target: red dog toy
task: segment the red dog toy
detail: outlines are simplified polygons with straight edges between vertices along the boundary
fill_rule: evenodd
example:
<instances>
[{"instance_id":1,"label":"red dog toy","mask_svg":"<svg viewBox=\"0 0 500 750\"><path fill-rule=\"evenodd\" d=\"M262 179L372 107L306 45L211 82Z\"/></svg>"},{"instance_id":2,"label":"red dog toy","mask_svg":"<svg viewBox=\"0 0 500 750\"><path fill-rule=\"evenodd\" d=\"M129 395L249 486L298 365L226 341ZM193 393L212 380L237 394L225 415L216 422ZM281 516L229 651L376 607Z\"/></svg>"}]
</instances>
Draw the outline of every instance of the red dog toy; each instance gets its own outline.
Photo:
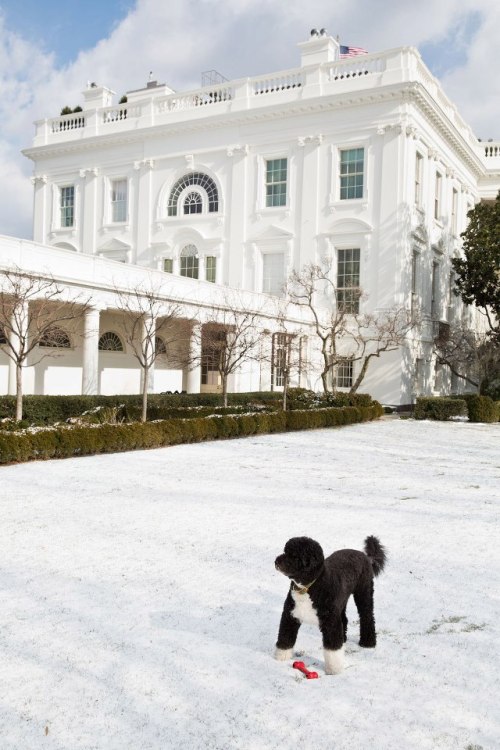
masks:
<instances>
[{"instance_id":1,"label":"red dog toy","mask_svg":"<svg viewBox=\"0 0 500 750\"><path fill-rule=\"evenodd\" d=\"M292 666L296 669L300 671L305 675L307 679L318 679L319 677L317 672L308 670L305 666L304 662L300 661L295 661Z\"/></svg>"}]
</instances>

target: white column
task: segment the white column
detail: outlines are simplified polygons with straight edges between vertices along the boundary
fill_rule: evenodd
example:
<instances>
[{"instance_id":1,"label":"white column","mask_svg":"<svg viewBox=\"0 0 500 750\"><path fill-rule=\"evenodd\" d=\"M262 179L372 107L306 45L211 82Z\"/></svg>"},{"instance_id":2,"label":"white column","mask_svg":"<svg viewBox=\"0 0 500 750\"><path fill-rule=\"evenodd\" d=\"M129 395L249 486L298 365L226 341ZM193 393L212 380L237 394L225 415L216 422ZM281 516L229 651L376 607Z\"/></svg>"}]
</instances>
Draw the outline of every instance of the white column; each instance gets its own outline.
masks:
<instances>
[{"instance_id":1,"label":"white column","mask_svg":"<svg viewBox=\"0 0 500 750\"><path fill-rule=\"evenodd\" d=\"M193 326L189 344L189 363L183 374L183 389L190 393L200 393L201 379L201 365L202 343L202 325L196 322Z\"/></svg>"},{"instance_id":2,"label":"white column","mask_svg":"<svg viewBox=\"0 0 500 750\"><path fill-rule=\"evenodd\" d=\"M99 334L100 310L96 308L90 308L85 312L84 319L83 356L82 385L82 395L97 395L98 391L99 373L98 369L99 355L98 350Z\"/></svg>"}]
</instances>

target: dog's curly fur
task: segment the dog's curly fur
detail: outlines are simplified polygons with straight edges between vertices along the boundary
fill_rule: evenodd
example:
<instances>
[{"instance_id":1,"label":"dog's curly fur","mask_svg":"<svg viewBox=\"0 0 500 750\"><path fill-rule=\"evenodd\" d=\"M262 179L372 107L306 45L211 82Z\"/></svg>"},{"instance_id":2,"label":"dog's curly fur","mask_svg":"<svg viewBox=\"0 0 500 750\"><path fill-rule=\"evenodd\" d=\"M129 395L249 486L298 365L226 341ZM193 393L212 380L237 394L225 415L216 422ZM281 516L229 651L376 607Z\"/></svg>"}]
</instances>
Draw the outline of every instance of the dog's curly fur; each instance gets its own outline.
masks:
<instances>
[{"instance_id":1,"label":"dog's curly fur","mask_svg":"<svg viewBox=\"0 0 500 750\"><path fill-rule=\"evenodd\" d=\"M317 624L322 634L325 659L325 670L327 674L336 674L343 670L343 646L346 639L347 628L346 605L352 593L359 613L360 623L360 647L373 648L377 644L373 608L373 578L383 571L386 560L386 551L376 536L367 536L364 546L365 552L348 549L337 551L325 559L320 543L307 537L294 537L287 542L283 553L276 558L275 567L292 581L283 609L276 648L276 658L283 660L291 657L301 623L306 622Z\"/></svg>"}]
</instances>

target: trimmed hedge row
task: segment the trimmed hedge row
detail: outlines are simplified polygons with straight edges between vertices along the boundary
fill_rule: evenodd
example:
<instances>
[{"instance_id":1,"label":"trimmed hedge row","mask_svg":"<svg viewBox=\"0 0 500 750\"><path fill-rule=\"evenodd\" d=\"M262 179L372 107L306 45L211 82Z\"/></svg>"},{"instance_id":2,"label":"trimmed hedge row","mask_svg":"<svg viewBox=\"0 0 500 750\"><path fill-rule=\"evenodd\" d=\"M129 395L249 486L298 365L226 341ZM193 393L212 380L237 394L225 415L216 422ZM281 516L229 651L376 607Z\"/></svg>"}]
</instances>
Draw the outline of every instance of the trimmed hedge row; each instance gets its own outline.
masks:
<instances>
[{"instance_id":1,"label":"trimmed hedge row","mask_svg":"<svg viewBox=\"0 0 500 750\"><path fill-rule=\"evenodd\" d=\"M313 429L346 425L376 419L383 414L383 409L376 401L370 407L354 407L319 409L314 411L274 412L250 415L239 415L180 420L165 420L157 422L136 423L51 429L19 434L11 433L0 433L0 464L37 460L155 448L178 444L294 430Z\"/></svg>"},{"instance_id":2,"label":"trimmed hedge row","mask_svg":"<svg viewBox=\"0 0 500 750\"><path fill-rule=\"evenodd\" d=\"M431 419L429 420L445 421L453 417L460 416L465 416L467 413L467 408L465 400L457 398L435 397L417 397L416 404L413 417L418 420Z\"/></svg>"},{"instance_id":3,"label":"trimmed hedge row","mask_svg":"<svg viewBox=\"0 0 500 750\"><path fill-rule=\"evenodd\" d=\"M417 398L414 414L415 419L447 420L455 416L467 415L470 422L494 423L500 420L500 402L493 401L490 397L476 394L464 394L458 397L421 397Z\"/></svg>"},{"instance_id":4,"label":"trimmed hedge row","mask_svg":"<svg viewBox=\"0 0 500 750\"><path fill-rule=\"evenodd\" d=\"M115 407L123 404L126 410L130 409L131 413L142 408L142 395L82 396L50 396L28 395L23 398L23 420L36 424L51 424L72 418L98 406ZM220 406L222 397L218 394L148 394L148 418L158 418L153 412L163 409L202 406L211 407ZM264 404L280 404L283 395L278 392L230 393L228 399L230 404L244 405L253 403ZM0 418L15 418L16 408L16 396L0 396Z\"/></svg>"}]
</instances>

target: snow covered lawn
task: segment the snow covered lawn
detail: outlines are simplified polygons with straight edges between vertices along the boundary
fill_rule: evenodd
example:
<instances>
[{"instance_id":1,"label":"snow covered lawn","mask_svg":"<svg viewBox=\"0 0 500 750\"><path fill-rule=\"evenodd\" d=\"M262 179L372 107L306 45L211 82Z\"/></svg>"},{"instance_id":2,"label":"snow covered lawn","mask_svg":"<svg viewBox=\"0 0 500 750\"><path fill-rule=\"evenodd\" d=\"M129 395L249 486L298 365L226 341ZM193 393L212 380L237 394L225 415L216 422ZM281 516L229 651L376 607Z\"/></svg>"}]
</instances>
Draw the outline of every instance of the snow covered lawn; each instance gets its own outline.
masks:
<instances>
[{"instance_id":1,"label":"snow covered lawn","mask_svg":"<svg viewBox=\"0 0 500 750\"><path fill-rule=\"evenodd\" d=\"M500 747L499 524L500 427L494 425L387 420L348 427L174 447L148 451L1 467L0 620L0 750L165 750L293 748L311 750L433 750L441 748L494 750ZM350 607L345 673L325 677L319 630L303 625L296 646L307 666L318 671L321 679L308 681L286 663L271 658L288 581L274 570L274 559L290 536L308 535L318 539L327 554L340 547L361 548L366 534L378 534L390 557L386 570L375 582L375 611L379 640L375 651L359 648L355 607Z\"/></svg>"}]
</instances>

